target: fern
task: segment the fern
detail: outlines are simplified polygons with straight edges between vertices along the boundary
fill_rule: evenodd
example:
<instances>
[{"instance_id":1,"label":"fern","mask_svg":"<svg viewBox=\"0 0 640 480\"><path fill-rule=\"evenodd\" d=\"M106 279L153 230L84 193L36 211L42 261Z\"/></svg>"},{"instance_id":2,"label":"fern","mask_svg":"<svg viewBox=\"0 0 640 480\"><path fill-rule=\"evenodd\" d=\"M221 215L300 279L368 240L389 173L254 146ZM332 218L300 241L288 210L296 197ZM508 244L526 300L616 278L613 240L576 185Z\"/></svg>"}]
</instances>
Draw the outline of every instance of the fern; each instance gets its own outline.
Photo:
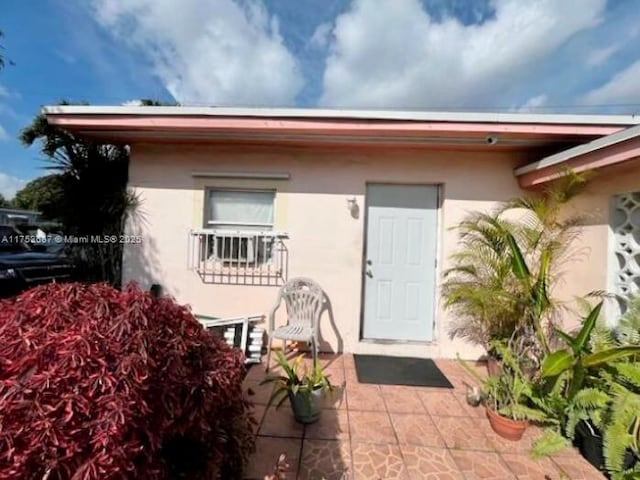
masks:
<instances>
[{"instance_id":1,"label":"fern","mask_svg":"<svg viewBox=\"0 0 640 480\"><path fill-rule=\"evenodd\" d=\"M614 399L611 406L610 419L603 436L605 464L608 471L613 474L613 479L624 478L624 466L625 454L629 448L637 453L638 445L637 430L633 427L637 425L638 418L637 416L640 411L640 396L620 385L613 384L612 389Z\"/></svg>"},{"instance_id":2,"label":"fern","mask_svg":"<svg viewBox=\"0 0 640 480\"><path fill-rule=\"evenodd\" d=\"M626 313L620 318L618 325L616 328L616 336L621 344L634 345L640 345L640 295L635 295L628 300Z\"/></svg>"},{"instance_id":3,"label":"fern","mask_svg":"<svg viewBox=\"0 0 640 480\"><path fill-rule=\"evenodd\" d=\"M555 429L545 429L543 435L535 443L531 452L531 456L536 459L554 454L564 449L570 445L570 441Z\"/></svg>"}]
</instances>

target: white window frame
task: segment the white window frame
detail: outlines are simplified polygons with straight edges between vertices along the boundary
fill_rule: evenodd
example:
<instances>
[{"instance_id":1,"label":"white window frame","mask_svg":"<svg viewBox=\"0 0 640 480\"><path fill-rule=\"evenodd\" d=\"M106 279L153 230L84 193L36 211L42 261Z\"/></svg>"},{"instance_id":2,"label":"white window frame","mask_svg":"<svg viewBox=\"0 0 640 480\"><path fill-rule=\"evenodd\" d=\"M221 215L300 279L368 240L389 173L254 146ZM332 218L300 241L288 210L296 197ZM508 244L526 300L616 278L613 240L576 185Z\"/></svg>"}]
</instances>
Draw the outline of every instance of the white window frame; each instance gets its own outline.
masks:
<instances>
[{"instance_id":1,"label":"white window frame","mask_svg":"<svg viewBox=\"0 0 640 480\"><path fill-rule=\"evenodd\" d=\"M217 227L220 225L239 227L238 232L245 231L240 227L263 227L265 231L274 231L277 219L277 191L274 189L260 189L207 187L205 190L204 228L212 228L218 230L231 230L228 228L221 229ZM271 193L273 196L273 223L232 222L216 221L211 220L211 192L218 192L216 191L225 192L265 193ZM246 230L246 232L256 233L255 230Z\"/></svg>"},{"instance_id":2,"label":"white window frame","mask_svg":"<svg viewBox=\"0 0 640 480\"><path fill-rule=\"evenodd\" d=\"M212 250L204 253L209 258L213 258L225 265L233 265L237 266L253 264L257 266L273 262L273 240L280 235L275 234L277 191L274 189L225 188L213 187L206 187L205 192L205 216L204 221L205 229L210 230L212 242L206 246L207 251L210 245ZM218 221L211 220L211 192L228 192L267 193L272 194L273 222L269 223ZM265 244L269 245L268 250Z\"/></svg>"}]
</instances>

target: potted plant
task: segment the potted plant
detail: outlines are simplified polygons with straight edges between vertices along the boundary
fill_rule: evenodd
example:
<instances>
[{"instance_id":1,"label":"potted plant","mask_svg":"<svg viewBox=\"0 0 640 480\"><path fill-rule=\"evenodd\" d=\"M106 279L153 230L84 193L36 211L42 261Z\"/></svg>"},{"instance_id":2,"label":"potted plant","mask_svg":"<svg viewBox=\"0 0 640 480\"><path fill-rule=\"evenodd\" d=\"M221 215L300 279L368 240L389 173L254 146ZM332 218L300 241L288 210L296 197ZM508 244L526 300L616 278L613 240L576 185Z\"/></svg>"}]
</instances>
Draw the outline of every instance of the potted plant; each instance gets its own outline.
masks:
<instances>
[{"instance_id":1,"label":"potted plant","mask_svg":"<svg viewBox=\"0 0 640 480\"><path fill-rule=\"evenodd\" d=\"M519 353L514 351L502 342L493 342L492 346L502 359L502 367L499 375L483 378L463 361L459 359L465 369L481 383L482 397L488 419L493 430L502 437L514 441L521 439L530 421L542 421L546 419L545 415L531 404L532 388L532 383L522 369Z\"/></svg>"},{"instance_id":2,"label":"potted plant","mask_svg":"<svg viewBox=\"0 0 640 480\"><path fill-rule=\"evenodd\" d=\"M277 352L277 363L283 370L283 375L269 375L261 384L275 383L275 388L269 400L268 405L275 403L278 409L288 397L296 421L305 424L313 423L319 419L322 411L325 394L334 391L328 376L324 372L321 366L317 363L308 369L303 362L303 355L296 357L292 362L288 361L282 352Z\"/></svg>"},{"instance_id":3,"label":"potted plant","mask_svg":"<svg viewBox=\"0 0 640 480\"><path fill-rule=\"evenodd\" d=\"M537 453L548 454L565 445L562 441L562 434L571 439L587 460L599 469L616 473L629 468L633 459L633 451L637 452L640 423L637 412L640 408L640 367L637 363L626 361L640 356L640 346L624 344L617 340L611 332L595 326L602 307L601 301L586 317L580 330L574 335L555 329L558 335L567 345L549 354L543 361L540 384L537 389L538 395L533 397L537 406L543 409L556 422L556 429L547 433L534 449Z\"/></svg>"},{"instance_id":4,"label":"potted plant","mask_svg":"<svg viewBox=\"0 0 640 480\"><path fill-rule=\"evenodd\" d=\"M554 284L559 279L558 266L572 254L571 244L582 222L581 217L564 215L563 206L585 188L587 177L567 170L553 185L540 194L517 198L502 204L496 211L489 213L474 212L456 227L460 238L460 247L451 259L454 266L445 272L442 291L445 306L456 313L448 333L451 338L462 338L484 347L487 352L487 367L490 376L500 375L501 357L491 346L493 341L510 341L517 337L527 337L528 355L536 357L536 369L540 366L541 359L550 352L549 335L562 303L550 295Z\"/></svg>"}]
</instances>

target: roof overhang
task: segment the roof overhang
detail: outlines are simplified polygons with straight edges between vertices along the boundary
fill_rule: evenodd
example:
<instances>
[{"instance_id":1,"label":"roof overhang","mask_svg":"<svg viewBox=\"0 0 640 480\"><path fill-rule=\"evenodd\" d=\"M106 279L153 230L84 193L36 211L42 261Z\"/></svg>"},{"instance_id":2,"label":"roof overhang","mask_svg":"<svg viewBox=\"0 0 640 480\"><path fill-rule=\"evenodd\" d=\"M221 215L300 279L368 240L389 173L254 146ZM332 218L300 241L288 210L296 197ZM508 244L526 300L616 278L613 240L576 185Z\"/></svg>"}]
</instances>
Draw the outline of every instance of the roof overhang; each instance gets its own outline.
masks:
<instances>
[{"instance_id":1,"label":"roof overhang","mask_svg":"<svg viewBox=\"0 0 640 480\"><path fill-rule=\"evenodd\" d=\"M635 160L640 158L640 124L626 129L591 141L546 157L540 160L516 169L515 174L518 178L520 185L525 188L534 187L552 180L558 176L563 169L570 168L578 173L589 170L595 170Z\"/></svg>"},{"instance_id":2,"label":"roof overhang","mask_svg":"<svg viewBox=\"0 0 640 480\"><path fill-rule=\"evenodd\" d=\"M439 145L443 146L470 147L483 145L498 148L523 148L575 144L617 132L631 125L640 123L640 118L628 116L564 115L540 115L493 113L430 112L347 110L192 107L96 106L50 106L43 109L49 123L81 135L106 141L126 143L147 142L229 142L247 144L341 145L345 144L405 146L414 147Z\"/></svg>"}]
</instances>

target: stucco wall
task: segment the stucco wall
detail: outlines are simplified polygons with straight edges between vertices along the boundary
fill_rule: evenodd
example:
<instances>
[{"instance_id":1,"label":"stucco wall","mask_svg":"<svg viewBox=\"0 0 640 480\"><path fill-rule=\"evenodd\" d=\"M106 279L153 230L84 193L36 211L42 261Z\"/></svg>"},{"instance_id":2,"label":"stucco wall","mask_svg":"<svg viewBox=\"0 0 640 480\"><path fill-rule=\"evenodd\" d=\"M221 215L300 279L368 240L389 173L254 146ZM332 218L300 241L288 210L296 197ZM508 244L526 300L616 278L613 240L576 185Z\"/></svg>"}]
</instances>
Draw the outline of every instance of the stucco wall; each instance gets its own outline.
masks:
<instances>
[{"instance_id":1,"label":"stucco wall","mask_svg":"<svg viewBox=\"0 0 640 480\"><path fill-rule=\"evenodd\" d=\"M621 166L603 169L594 174L585 192L575 199L568 208L573 213L584 215L586 222L575 244L573 261L564 266L565 272L556 292L566 300L592 292L600 291L613 292L612 275L615 268L613 253L613 237L610 229L613 196L626 193L640 191L640 159ZM614 301L607 300L605 304L605 314L607 322L614 325L618 316ZM574 326L579 322L579 318L567 316L564 323L568 326Z\"/></svg>"},{"instance_id":2,"label":"stucco wall","mask_svg":"<svg viewBox=\"0 0 640 480\"><path fill-rule=\"evenodd\" d=\"M511 170L524 159L516 152L506 153L462 151L322 150L306 148L253 148L176 145L134 145L132 152L130 181L142 203L129 226L130 232L143 235L143 244L128 246L125 251L124 281L137 280L144 288L156 282L181 303L190 304L195 312L214 315L232 315L268 312L276 296L276 287L217 285L203 283L197 274L187 269L187 241L189 228L202 228L205 187L277 188L276 229L289 232L289 277L304 275L315 279L324 287L332 303L335 329L327 316L320 326L325 348L364 353L375 351L390 354L442 357L454 357L458 352L465 357L476 357L480 351L462 342L449 340L446 327L448 318L437 299L435 341L428 345L403 344L389 345L372 344L359 341L362 255L364 238L364 214L366 182L442 184L442 202L439 230L438 275L449 266L447 260L456 246L456 234L449 229L473 209L491 209L498 202L521 193ZM285 172L290 174L290 180L209 179L193 178L192 171L229 172ZM353 218L347 207L347 199L355 196L360 209L359 218ZM594 227L593 235L600 236L599 228Z\"/></svg>"}]
</instances>

